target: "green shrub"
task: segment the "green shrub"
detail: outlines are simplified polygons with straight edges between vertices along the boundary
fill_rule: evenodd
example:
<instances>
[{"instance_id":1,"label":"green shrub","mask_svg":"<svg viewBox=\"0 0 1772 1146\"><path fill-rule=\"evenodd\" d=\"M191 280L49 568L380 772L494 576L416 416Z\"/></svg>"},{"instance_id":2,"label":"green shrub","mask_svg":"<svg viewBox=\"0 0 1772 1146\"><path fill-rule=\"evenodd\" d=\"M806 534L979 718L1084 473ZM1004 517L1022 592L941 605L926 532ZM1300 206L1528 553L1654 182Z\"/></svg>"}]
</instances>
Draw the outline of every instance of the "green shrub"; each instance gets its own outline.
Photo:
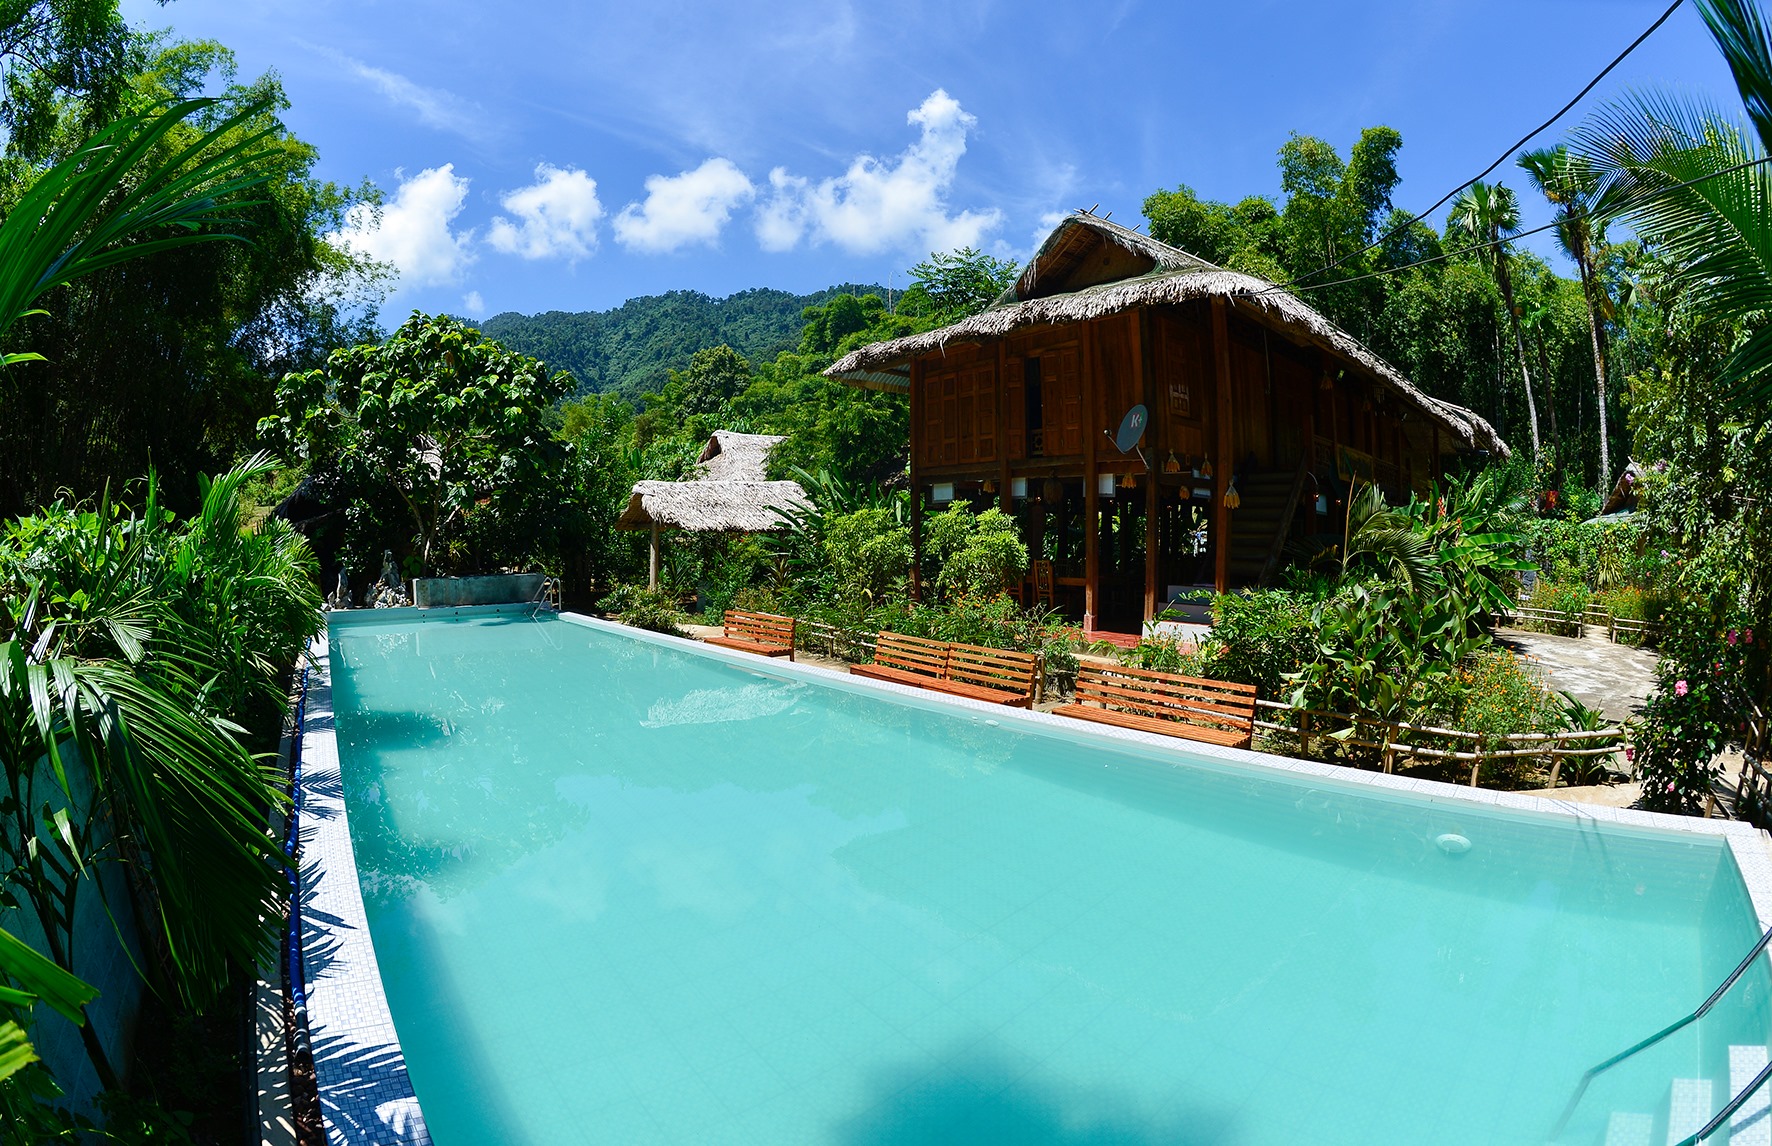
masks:
<instances>
[{"instance_id":1,"label":"green shrub","mask_svg":"<svg viewBox=\"0 0 1772 1146\"><path fill-rule=\"evenodd\" d=\"M887 508L863 508L853 512L832 517L826 521L823 548L832 568L836 594L844 599L878 605L900 594L912 562L912 548L909 530L898 522L894 513Z\"/></svg>"},{"instance_id":2,"label":"green shrub","mask_svg":"<svg viewBox=\"0 0 1772 1146\"><path fill-rule=\"evenodd\" d=\"M991 597L1004 592L1023 578L1028 568L1029 556L1025 543L1020 539L1017 520L992 507L977 516L970 531L944 561L937 580L938 587L945 598L972 597Z\"/></svg>"},{"instance_id":3,"label":"green shrub","mask_svg":"<svg viewBox=\"0 0 1772 1146\"><path fill-rule=\"evenodd\" d=\"M1210 652L1203 650L1190 641L1153 637L1146 637L1136 646L1120 654L1121 663L1133 667L1200 677L1211 677L1216 675L1215 661Z\"/></svg>"},{"instance_id":4,"label":"green shrub","mask_svg":"<svg viewBox=\"0 0 1772 1146\"><path fill-rule=\"evenodd\" d=\"M618 622L628 626L678 636L688 636L682 626L688 619L679 608L674 598L664 590L654 590L634 583L618 586L598 603L599 608Z\"/></svg>"},{"instance_id":5,"label":"green shrub","mask_svg":"<svg viewBox=\"0 0 1772 1146\"><path fill-rule=\"evenodd\" d=\"M1286 678L1317 658L1318 628L1313 616L1314 601L1302 594L1283 590L1247 591L1215 597L1213 608L1214 623L1207 645L1211 671L1205 675L1233 682L1255 685L1261 698L1275 699L1285 690Z\"/></svg>"},{"instance_id":6,"label":"green shrub","mask_svg":"<svg viewBox=\"0 0 1772 1146\"><path fill-rule=\"evenodd\" d=\"M1659 621L1665 606L1659 595L1651 590L1631 587L1600 590L1594 594L1593 602L1617 618L1649 622Z\"/></svg>"},{"instance_id":7,"label":"green shrub","mask_svg":"<svg viewBox=\"0 0 1772 1146\"><path fill-rule=\"evenodd\" d=\"M1567 725L1565 706L1547 684L1541 669L1508 649L1490 649L1475 656L1459 674L1460 693L1454 726L1483 736L1488 744L1508 735L1562 731Z\"/></svg>"},{"instance_id":8,"label":"green shrub","mask_svg":"<svg viewBox=\"0 0 1772 1146\"><path fill-rule=\"evenodd\" d=\"M1533 608L1568 613L1579 618L1586 610L1592 598L1592 594L1585 584L1579 581L1556 581L1540 578L1529 593L1526 604Z\"/></svg>"}]
</instances>

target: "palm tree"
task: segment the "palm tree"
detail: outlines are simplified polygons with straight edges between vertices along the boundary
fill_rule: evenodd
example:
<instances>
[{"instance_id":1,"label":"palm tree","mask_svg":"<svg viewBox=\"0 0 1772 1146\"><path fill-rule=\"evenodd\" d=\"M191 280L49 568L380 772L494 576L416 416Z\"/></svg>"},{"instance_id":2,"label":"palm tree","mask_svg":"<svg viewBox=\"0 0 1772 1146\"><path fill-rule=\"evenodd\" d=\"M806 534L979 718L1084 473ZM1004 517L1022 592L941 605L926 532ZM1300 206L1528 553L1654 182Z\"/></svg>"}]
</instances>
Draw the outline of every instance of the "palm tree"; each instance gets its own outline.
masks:
<instances>
[{"instance_id":1,"label":"palm tree","mask_svg":"<svg viewBox=\"0 0 1772 1146\"><path fill-rule=\"evenodd\" d=\"M1672 267L1669 284L1687 306L1729 321L1772 310L1772 136L1772 37L1763 14L1751 0L1698 0L1699 10L1730 67L1747 111L1751 134L1715 106L1686 94L1638 93L1611 104L1573 134L1570 151L1595 174L1598 195L1612 215L1625 219ZM1736 349L1724 366L1721 380L1735 401L1772 398L1772 327L1761 326Z\"/></svg>"},{"instance_id":2,"label":"palm tree","mask_svg":"<svg viewBox=\"0 0 1772 1146\"><path fill-rule=\"evenodd\" d=\"M1597 203L1598 179L1590 166L1573 155L1564 144L1522 153L1517 162L1555 211L1559 243L1577 266L1587 309L1596 381L1597 404L1599 415L1599 484L1602 489L1612 478L1608 439L1606 351L1603 324L1611 308L1598 276L1598 254L1605 241L1603 224L1590 215Z\"/></svg>"},{"instance_id":3,"label":"palm tree","mask_svg":"<svg viewBox=\"0 0 1772 1146\"><path fill-rule=\"evenodd\" d=\"M1537 406L1531 383L1519 309L1515 301L1511 271L1509 242L1519 231L1520 217L1517 196L1504 185L1475 181L1453 201L1448 220L1450 225L1471 240L1494 279L1500 292L1514 338L1518 363L1525 391L1534 461L1542 457Z\"/></svg>"}]
</instances>

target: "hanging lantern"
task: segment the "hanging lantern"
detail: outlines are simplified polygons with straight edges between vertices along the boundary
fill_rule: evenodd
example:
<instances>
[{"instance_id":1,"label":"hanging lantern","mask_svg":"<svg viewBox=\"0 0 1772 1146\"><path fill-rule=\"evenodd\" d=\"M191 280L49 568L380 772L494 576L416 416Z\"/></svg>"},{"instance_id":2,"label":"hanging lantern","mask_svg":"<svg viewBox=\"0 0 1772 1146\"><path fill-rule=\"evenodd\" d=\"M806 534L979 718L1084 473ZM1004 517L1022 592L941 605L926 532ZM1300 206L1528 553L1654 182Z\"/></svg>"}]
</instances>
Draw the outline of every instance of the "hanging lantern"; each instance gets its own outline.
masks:
<instances>
[{"instance_id":1,"label":"hanging lantern","mask_svg":"<svg viewBox=\"0 0 1772 1146\"><path fill-rule=\"evenodd\" d=\"M1182 466L1172 449L1168 455L1163 468L1165 473L1170 474L1176 474L1181 472Z\"/></svg>"},{"instance_id":2,"label":"hanging lantern","mask_svg":"<svg viewBox=\"0 0 1772 1146\"><path fill-rule=\"evenodd\" d=\"M997 490L997 484L994 479L986 478L982 484L982 492L986 494L994 494Z\"/></svg>"},{"instance_id":3,"label":"hanging lantern","mask_svg":"<svg viewBox=\"0 0 1772 1146\"><path fill-rule=\"evenodd\" d=\"M1228 509L1234 510L1240 507L1240 496L1236 487L1236 479L1233 475L1224 496L1224 506Z\"/></svg>"}]
</instances>

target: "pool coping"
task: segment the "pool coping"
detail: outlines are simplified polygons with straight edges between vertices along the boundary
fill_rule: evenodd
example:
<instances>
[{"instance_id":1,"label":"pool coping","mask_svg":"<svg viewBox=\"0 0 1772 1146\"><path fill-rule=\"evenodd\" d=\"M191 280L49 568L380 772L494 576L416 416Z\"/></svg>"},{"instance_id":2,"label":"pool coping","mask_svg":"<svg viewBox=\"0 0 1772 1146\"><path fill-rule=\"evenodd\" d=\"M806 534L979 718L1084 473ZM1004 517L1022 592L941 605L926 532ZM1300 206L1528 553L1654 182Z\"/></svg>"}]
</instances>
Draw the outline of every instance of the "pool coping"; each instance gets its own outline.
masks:
<instances>
[{"instance_id":1,"label":"pool coping","mask_svg":"<svg viewBox=\"0 0 1772 1146\"><path fill-rule=\"evenodd\" d=\"M542 606L524 604L336 612L328 617L328 629L311 642L302 744L301 903L309 1024L327 1140L340 1146L431 1146L432 1140L405 1065L369 932L347 818L331 700L330 628L465 616L534 613ZM750 672L890 698L917 708L971 713L982 719L1138 747L1154 762L1179 766L1203 757L1244 768L1443 804L1473 806L1657 832L1720 836L1730 851L1762 929L1772 928L1772 837L1748 824L1585 804L1381 773L1201 743L1023 710L734 651L574 613L560 612L563 621L714 659Z\"/></svg>"}]
</instances>

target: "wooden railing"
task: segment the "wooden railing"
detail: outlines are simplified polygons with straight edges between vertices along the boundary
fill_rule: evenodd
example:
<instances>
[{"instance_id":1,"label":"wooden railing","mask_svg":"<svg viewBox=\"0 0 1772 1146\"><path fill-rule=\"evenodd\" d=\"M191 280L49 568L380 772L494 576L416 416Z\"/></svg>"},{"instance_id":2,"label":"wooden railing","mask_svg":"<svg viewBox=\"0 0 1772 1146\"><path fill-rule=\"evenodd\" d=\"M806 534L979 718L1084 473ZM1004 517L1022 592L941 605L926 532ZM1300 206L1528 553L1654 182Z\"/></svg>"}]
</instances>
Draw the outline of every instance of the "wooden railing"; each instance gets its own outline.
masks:
<instances>
[{"instance_id":1,"label":"wooden railing","mask_svg":"<svg viewBox=\"0 0 1772 1146\"><path fill-rule=\"evenodd\" d=\"M1294 718L1289 721L1257 717L1256 727L1298 738L1299 755L1309 758L1312 743L1351 728L1351 734L1333 736L1339 744L1379 751L1383 772L1393 773L1398 765L1422 761L1469 763L1469 786L1478 787L1482 765L1492 762L1539 759L1550 765L1546 789L1558 786L1564 761L1615 756L1624 751L1626 731L1621 727L1587 731L1493 735L1337 713L1268 700L1256 700L1258 710Z\"/></svg>"},{"instance_id":2,"label":"wooden railing","mask_svg":"<svg viewBox=\"0 0 1772 1146\"><path fill-rule=\"evenodd\" d=\"M1639 646L1653 644L1659 639L1661 628L1659 624L1635 619L1618 617L1603 607L1590 604L1583 612L1539 608L1525 604L1523 600L1507 612L1495 615L1497 622L1578 638L1590 627L1605 629L1611 642Z\"/></svg>"}]
</instances>

